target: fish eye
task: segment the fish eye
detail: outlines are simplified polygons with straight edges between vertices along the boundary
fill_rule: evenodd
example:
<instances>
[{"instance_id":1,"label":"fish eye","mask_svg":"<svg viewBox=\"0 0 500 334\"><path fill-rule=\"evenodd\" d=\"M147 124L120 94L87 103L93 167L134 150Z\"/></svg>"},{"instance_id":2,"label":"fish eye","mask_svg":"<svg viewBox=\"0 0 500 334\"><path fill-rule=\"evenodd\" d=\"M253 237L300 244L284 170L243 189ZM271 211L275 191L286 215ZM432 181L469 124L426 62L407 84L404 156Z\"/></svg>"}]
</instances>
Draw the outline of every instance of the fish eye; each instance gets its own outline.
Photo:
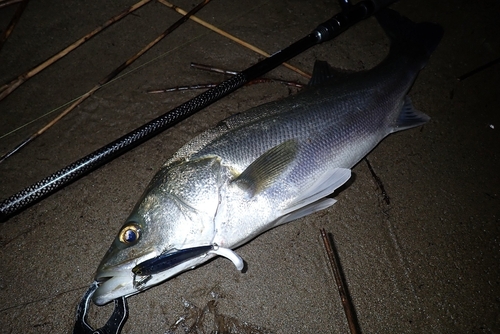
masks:
<instances>
[{"instance_id":1,"label":"fish eye","mask_svg":"<svg viewBox=\"0 0 500 334\"><path fill-rule=\"evenodd\" d=\"M139 226L135 223L130 223L123 227L119 235L119 240L123 243L128 245L133 244L139 240L141 231Z\"/></svg>"}]
</instances>

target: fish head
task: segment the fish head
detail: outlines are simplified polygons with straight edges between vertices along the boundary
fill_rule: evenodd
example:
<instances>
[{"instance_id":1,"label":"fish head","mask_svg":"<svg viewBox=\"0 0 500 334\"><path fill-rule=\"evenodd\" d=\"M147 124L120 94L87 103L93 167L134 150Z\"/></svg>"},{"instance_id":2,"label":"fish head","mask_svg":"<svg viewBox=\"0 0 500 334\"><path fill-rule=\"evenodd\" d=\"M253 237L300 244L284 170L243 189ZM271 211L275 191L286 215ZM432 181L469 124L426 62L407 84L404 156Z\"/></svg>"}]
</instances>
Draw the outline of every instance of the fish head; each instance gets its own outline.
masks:
<instances>
[{"instance_id":1,"label":"fish head","mask_svg":"<svg viewBox=\"0 0 500 334\"><path fill-rule=\"evenodd\" d=\"M155 176L127 220L122 226L98 267L95 278L99 285L92 298L95 304L103 305L117 298L133 295L151 287L181 272L193 268L215 256L207 251L182 261L153 274L140 275L133 269L146 261L168 254L174 256L178 253L186 254L186 249L199 249L212 245L215 234L214 220L219 202L220 174L220 164L217 158L207 158L193 161L179 163L165 167Z\"/></svg>"}]
</instances>

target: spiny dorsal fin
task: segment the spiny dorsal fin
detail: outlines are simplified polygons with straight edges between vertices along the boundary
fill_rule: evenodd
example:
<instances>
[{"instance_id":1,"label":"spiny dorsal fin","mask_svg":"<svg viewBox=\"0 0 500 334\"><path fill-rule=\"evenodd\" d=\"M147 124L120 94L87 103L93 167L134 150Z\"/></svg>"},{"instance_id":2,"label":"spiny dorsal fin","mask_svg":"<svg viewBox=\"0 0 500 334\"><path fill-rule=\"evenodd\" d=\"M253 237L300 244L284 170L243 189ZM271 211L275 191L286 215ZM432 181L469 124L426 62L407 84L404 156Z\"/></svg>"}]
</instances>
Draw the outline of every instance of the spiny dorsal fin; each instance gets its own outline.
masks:
<instances>
[{"instance_id":1,"label":"spiny dorsal fin","mask_svg":"<svg viewBox=\"0 0 500 334\"><path fill-rule=\"evenodd\" d=\"M298 143L294 140L288 140L272 148L263 154L245 169L233 182L243 189L248 191L250 196L251 197L268 187L293 161L297 153L297 149Z\"/></svg>"},{"instance_id":2,"label":"spiny dorsal fin","mask_svg":"<svg viewBox=\"0 0 500 334\"><path fill-rule=\"evenodd\" d=\"M316 60L314 64L313 72L312 77L308 84L309 87L322 85L327 82L332 83L342 82L344 80L351 74L356 72L335 68L334 68L327 63L329 62L324 61Z\"/></svg>"},{"instance_id":3,"label":"spiny dorsal fin","mask_svg":"<svg viewBox=\"0 0 500 334\"><path fill-rule=\"evenodd\" d=\"M316 60L314 64L313 72L312 77L307 85L312 86L316 86L321 84L331 79L334 75L334 71L332 67L325 61Z\"/></svg>"}]
</instances>

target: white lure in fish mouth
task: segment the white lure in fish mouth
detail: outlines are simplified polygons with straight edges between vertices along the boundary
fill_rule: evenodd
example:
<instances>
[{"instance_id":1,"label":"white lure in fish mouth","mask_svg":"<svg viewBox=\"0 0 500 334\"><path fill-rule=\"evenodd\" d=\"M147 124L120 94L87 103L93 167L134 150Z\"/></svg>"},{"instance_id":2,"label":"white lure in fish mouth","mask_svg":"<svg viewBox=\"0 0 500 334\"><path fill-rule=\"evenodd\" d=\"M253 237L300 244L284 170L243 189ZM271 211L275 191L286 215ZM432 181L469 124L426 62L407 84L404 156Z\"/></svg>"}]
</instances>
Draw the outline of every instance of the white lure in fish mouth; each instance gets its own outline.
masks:
<instances>
[{"instance_id":1,"label":"white lure in fish mouth","mask_svg":"<svg viewBox=\"0 0 500 334\"><path fill-rule=\"evenodd\" d=\"M162 255L148 259L143 258L144 261L134 266L136 261L131 262L125 266L130 267L129 271L123 268L116 270L101 270L95 275L95 280L98 284L98 288L94 293L92 299L95 304L101 306L123 296L127 297L136 294L152 287L186 270L193 269L201 264L218 255L229 259L236 267L240 272L244 267L244 261L240 256L230 249L214 245L208 248L203 254L199 255L194 258L185 260L173 267L158 272L154 271L151 273L144 270L141 272L136 270L144 263L154 261ZM186 250L176 250L167 254L174 256Z\"/></svg>"},{"instance_id":2,"label":"white lure in fish mouth","mask_svg":"<svg viewBox=\"0 0 500 334\"><path fill-rule=\"evenodd\" d=\"M232 250L228 248L224 248L219 246L215 244L212 250L209 251L209 253L212 253L226 258L230 260L235 266L238 271L242 271L244 267L244 262L242 258L236 253Z\"/></svg>"}]
</instances>

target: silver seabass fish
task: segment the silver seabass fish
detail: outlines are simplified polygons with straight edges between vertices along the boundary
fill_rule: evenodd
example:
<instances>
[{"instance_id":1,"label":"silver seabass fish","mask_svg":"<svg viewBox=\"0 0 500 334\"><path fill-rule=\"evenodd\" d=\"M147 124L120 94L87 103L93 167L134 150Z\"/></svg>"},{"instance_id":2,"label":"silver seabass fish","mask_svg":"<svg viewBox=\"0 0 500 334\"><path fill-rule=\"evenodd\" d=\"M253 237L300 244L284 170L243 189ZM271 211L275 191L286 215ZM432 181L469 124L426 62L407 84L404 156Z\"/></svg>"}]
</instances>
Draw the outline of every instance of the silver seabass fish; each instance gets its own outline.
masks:
<instances>
[{"instance_id":1,"label":"silver seabass fish","mask_svg":"<svg viewBox=\"0 0 500 334\"><path fill-rule=\"evenodd\" d=\"M418 74L441 39L442 29L437 25L429 23L416 24L390 10L383 10L376 16L392 42L389 54L383 62L369 71L347 74L334 72L325 62L317 62L309 88L300 93L282 100L265 104L233 116L195 138L178 151L155 176L123 226L99 266L95 278L100 284L92 299L99 306L119 297L132 295L157 284L181 272L195 267L218 255L229 258L241 270L244 262L232 250L267 230L335 204L332 198L324 198L349 179L350 169L375 147L383 138L393 132L421 125L429 120L428 116L414 109L406 95Z\"/></svg>"}]
</instances>

